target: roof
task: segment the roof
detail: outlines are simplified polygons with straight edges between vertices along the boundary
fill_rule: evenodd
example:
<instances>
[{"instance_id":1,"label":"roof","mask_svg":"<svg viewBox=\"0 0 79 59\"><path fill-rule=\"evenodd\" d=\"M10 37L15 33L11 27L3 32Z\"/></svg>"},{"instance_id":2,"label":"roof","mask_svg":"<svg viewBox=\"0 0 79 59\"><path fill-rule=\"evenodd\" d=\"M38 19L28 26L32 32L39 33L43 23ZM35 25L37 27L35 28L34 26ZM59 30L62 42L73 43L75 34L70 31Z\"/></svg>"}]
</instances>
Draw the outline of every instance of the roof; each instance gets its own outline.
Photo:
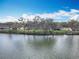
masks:
<instances>
[{"instance_id":1,"label":"roof","mask_svg":"<svg viewBox=\"0 0 79 59\"><path fill-rule=\"evenodd\" d=\"M22 24L14 23L9 24L11 23L0 23L0 28L10 28L8 27L14 28L18 28L22 27Z\"/></svg>"}]
</instances>

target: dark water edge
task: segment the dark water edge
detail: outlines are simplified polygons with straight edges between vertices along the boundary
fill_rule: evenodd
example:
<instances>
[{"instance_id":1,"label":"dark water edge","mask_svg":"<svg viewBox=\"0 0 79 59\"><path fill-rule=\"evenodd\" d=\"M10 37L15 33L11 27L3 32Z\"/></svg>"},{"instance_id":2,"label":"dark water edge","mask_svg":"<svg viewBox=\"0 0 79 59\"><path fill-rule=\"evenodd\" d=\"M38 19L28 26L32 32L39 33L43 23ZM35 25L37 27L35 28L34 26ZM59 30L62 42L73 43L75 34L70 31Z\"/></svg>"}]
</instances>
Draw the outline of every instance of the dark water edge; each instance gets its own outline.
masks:
<instances>
[{"instance_id":1,"label":"dark water edge","mask_svg":"<svg viewBox=\"0 0 79 59\"><path fill-rule=\"evenodd\" d=\"M0 32L0 34L15 34L26 35L79 35L79 33L66 33L60 34L62 33L57 33L55 34L56 33L51 34L41 33L43 34L39 33L18 33L10 32L12 33L6 32L8 33L4 32Z\"/></svg>"}]
</instances>

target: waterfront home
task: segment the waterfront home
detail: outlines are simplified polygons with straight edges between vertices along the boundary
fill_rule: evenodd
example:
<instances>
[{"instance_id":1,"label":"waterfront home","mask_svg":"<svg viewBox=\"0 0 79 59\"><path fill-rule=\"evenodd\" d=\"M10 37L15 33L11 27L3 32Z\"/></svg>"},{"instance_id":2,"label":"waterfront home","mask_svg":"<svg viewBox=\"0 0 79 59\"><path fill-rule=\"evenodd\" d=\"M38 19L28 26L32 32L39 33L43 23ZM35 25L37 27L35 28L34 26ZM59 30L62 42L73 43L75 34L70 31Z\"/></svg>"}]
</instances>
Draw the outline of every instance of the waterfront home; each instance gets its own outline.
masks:
<instances>
[{"instance_id":1,"label":"waterfront home","mask_svg":"<svg viewBox=\"0 0 79 59\"><path fill-rule=\"evenodd\" d=\"M0 31L4 30L8 30L9 28L9 26L8 25L4 23L0 23Z\"/></svg>"},{"instance_id":2,"label":"waterfront home","mask_svg":"<svg viewBox=\"0 0 79 59\"><path fill-rule=\"evenodd\" d=\"M71 31L73 30L69 27L62 27L61 30Z\"/></svg>"},{"instance_id":3,"label":"waterfront home","mask_svg":"<svg viewBox=\"0 0 79 59\"><path fill-rule=\"evenodd\" d=\"M0 23L0 31L5 30L16 30L21 28L23 26L21 24L13 23Z\"/></svg>"}]
</instances>

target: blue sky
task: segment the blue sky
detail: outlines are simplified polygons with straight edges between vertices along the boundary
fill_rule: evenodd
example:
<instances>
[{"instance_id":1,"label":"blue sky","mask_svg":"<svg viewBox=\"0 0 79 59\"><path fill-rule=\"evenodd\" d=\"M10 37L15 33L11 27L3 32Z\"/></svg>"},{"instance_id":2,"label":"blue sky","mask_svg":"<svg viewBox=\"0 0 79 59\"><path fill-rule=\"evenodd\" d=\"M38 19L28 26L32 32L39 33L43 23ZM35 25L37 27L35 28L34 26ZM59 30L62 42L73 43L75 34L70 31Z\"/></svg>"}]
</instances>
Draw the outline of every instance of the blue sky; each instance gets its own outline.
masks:
<instances>
[{"instance_id":1,"label":"blue sky","mask_svg":"<svg viewBox=\"0 0 79 59\"><path fill-rule=\"evenodd\" d=\"M24 13L50 13L55 12L59 10L64 10L69 11L71 9L79 9L79 0L0 0L0 16L5 16L9 15L14 16L19 16Z\"/></svg>"},{"instance_id":2,"label":"blue sky","mask_svg":"<svg viewBox=\"0 0 79 59\"><path fill-rule=\"evenodd\" d=\"M68 12L72 10L71 9L79 10L79 0L0 0L0 17L11 16L18 17L22 15L23 14L32 14L30 13L35 14L49 13L59 12L59 10L63 10Z\"/></svg>"}]
</instances>

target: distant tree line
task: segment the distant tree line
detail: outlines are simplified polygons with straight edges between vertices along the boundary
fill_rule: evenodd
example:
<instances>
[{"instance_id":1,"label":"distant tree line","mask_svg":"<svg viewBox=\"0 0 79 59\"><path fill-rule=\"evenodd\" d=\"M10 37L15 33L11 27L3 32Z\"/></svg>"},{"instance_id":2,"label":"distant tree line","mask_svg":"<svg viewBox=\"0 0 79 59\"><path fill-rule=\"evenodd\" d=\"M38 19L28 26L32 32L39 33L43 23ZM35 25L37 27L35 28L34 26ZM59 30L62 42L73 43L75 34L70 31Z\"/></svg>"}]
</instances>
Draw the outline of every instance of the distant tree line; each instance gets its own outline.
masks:
<instances>
[{"instance_id":1,"label":"distant tree line","mask_svg":"<svg viewBox=\"0 0 79 59\"><path fill-rule=\"evenodd\" d=\"M48 18L44 19L46 18L42 18L38 16L35 16L33 20L34 21L29 21L28 19L26 23L25 20L22 16L20 19L17 19L22 22L24 25L24 31L26 27L28 30L34 29L38 29L49 30L60 30L60 28L70 28L74 31L79 31L79 21L73 19L67 22L54 22L54 19Z\"/></svg>"},{"instance_id":2,"label":"distant tree line","mask_svg":"<svg viewBox=\"0 0 79 59\"><path fill-rule=\"evenodd\" d=\"M33 19L33 21L28 20L30 19L24 19L26 18L21 17L18 19L16 19L20 22L8 22L3 24L6 25L10 28L8 29L11 30L11 28L15 30L22 28L25 30L23 31L28 30L60 30L62 28L71 28L73 32L74 31L79 31L79 21L73 19L67 22L54 22L54 19L48 18L44 19L46 18L42 18L38 16L35 16ZM1 27L2 26L3 26L1 22L0 24L0 29ZM27 20L27 22L25 21Z\"/></svg>"}]
</instances>

